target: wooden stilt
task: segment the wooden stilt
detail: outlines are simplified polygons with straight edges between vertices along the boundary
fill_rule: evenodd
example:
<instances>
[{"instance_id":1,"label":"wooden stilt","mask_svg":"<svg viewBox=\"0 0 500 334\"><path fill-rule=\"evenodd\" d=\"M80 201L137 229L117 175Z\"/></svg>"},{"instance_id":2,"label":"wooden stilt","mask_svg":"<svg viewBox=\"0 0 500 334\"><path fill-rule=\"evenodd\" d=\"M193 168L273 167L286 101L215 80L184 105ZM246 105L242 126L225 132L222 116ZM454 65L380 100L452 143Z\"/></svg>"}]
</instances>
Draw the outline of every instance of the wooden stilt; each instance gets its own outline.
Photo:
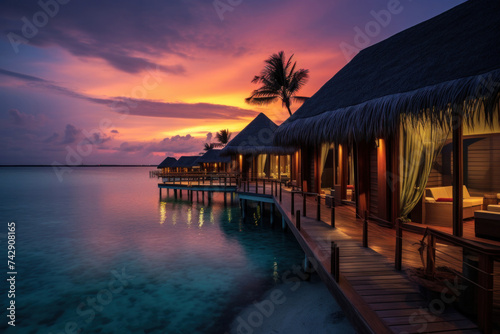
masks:
<instances>
[{"instance_id":1,"label":"wooden stilt","mask_svg":"<svg viewBox=\"0 0 500 334\"><path fill-rule=\"evenodd\" d=\"M332 228L335 228L335 198L332 198L331 215L331 224Z\"/></svg>"},{"instance_id":2,"label":"wooden stilt","mask_svg":"<svg viewBox=\"0 0 500 334\"><path fill-rule=\"evenodd\" d=\"M297 210L296 215L296 227L299 232L301 228L300 212L300 210Z\"/></svg>"},{"instance_id":3,"label":"wooden stilt","mask_svg":"<svg viewBox=\"0 0 500 334\"><path fill-rule=\"evenodd\" d=\"M368 213L369 212L365 211L365 214L363 226L363 237L362 239L363 247L368 248L368 220L367 222L368 217Z\"/></svg>"},{"instance_id":4,"label":"wooden stilt","mask_svg":"<svg viewBox=\"0 0 500 334\"><path fill-rule=\"evenodd\" d=\"M306 207L307 203L306 205L306 195L305 193L301 193L303 194L303 215L305 218L306 214L306 209L307 211Z\"/></svg>"},{"instance_id":5,"label":"wooden stilt","mask_svg":"<svg viewBox=\"0 0 500 334\"><path fill-rule=\"evenodd\" d=\"M318 193L317 198L317 213L316 220L320 221L321 219L321 197Z\"/></svg>"},{"instance_id":6,"label":"wooden stilt","mask_svg":"<svg viewBox=\"0 0 500 334\"><path fill-rule=\"evenodd\" d=\"M402 223L400 219L397 219L396 226L396 239L395 260L395 267L397 270L401 270L402 266L402 243L403 233L401 225Z\"/></svg>"}]
</instances>

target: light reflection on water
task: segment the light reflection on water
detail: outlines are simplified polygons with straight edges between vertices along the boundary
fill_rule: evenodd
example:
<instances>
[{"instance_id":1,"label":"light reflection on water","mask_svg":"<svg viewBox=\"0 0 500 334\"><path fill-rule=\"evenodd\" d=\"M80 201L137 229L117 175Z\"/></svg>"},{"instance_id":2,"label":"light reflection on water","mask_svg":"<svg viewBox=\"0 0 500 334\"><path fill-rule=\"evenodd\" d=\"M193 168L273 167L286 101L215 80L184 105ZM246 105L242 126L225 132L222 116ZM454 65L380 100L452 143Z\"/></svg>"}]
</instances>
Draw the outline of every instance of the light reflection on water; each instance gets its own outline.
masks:
<instances>
[{"instance_id":1,"label":"light reflection on water","mask_svg":"<svg viewBox=\"0 0 500 334\"><path fill-rule=\"evenodd\" d=\"M18 332L60 332L68 322L75 322L87 332L154 333L223 333L235 315L245 306L251 303L276 284L284 271L301 262L303 253L292 237L262 222L260 208L249 210L249 220L243 223L238 206L224 208L221 198L215 197L210 206L165 196L159 201L156 180L148 178L148 168L76 168L60 184L50 168L0 168L0 220L4 222L14 220L17 226L19 292L17 300L19 322L17 328ZM100 310L91 321L77 313L76 309L90 298L95 298L113 279L113 272L124 270L132 277L128 285ZM0 330L9 333L16 332L1 321ZM5 281L0 288L5 292Z\"/></svg>"}]
</instances>

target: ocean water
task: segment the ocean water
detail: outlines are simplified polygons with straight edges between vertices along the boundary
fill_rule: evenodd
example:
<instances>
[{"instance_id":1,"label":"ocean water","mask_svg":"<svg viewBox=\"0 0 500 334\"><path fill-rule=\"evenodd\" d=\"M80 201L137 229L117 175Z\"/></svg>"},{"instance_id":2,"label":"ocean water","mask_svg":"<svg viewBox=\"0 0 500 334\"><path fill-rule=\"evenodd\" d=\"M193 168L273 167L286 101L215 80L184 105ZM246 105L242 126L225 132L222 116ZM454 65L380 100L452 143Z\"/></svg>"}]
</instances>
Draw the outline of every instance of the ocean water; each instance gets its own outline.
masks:
<instances>
[{"instance_id":1,"label":"ocean water","mask_svg":"<svg viewBox=\"0 0 500 334\"><path fill-rule=\"evenodd\" d=\"M0 331L7 333L168 333L176 334L225 333L237 315L246 307L280 284L283 274L300 264L304 255L298 244L291 235L271 226L261 217L258 209L251 211L251 217L243 220L237 205L224 207L222 198L216 196L212 204L193 203L165 196L160 201L156 179L149 179L148 168L76 168L60 182L51 168L0 168L0 237L2 248L2 276L7 276L7 224L15 221L16 233L15 269L17 273L15 287L16 327L7 325L6 308L11 299L7 298L8 285L5 279L1 280L3 318L0 322Z\"/></svg>"}]
</instances>

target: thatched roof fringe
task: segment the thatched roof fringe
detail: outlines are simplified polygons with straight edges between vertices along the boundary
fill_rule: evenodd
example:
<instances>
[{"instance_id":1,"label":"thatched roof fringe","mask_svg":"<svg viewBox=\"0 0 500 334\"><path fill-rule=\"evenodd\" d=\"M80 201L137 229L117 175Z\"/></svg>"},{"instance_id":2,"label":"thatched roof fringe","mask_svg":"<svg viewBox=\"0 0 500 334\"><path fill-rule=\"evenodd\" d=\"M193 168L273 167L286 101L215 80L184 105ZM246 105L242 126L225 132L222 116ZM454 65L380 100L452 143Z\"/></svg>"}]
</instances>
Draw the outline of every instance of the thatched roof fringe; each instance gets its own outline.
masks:
<instances>
[{"instance_id":1,"label":"thatched roof fringe","mask_svg":"<svg viewBox=\"0 0 500 334\"><path fill-rule=\"evenodd\" d=\"M429 120L433 122L439 122L443 125L450 124L452 112L462 112L467 125L473 126L480 112L484 112L486 122L491 125L496 115L500 116L499 98L500 94L500 70L496 70L475 76L453 80L407 92L390 95L364 102L360 104L325 112L315 116L300 119L282 124L275 132L274 145L284 146L318 145L324 142L349 143L356 141L368 141L378 138L386 138L392 135L399 125L399 115L404 114L419 120Z\"/></svg>"},{"instance_id":2,"label":"thatched roof fringe","mask_svg":"<svg viewBox=\"0 0 500 334\"><path fill-rule=\"evenodd\" d=\"M292 154L297 150L292 147L268 146L255 146L251 147L245 146L240 147L228 147L224 150L223 154L228 155L236 155L240 154L243 155L252 155L254 156L262 154L272 154L283 155Z\"/></svg>"}]
</instances>

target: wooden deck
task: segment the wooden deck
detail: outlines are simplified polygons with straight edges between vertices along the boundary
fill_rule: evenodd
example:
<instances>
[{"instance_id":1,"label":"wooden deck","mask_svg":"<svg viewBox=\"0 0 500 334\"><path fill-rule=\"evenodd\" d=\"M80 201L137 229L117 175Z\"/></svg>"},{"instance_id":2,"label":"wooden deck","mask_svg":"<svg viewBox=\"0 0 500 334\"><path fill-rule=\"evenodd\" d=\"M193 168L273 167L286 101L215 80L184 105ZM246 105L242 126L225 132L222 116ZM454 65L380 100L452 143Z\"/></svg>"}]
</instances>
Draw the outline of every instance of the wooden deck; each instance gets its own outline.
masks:
<instances>
[{"instance_id":1,"label":"wooden deck","mask_svg":"<svg viewBox=\"0 0 500 334\"><path fill-rule=\"evenodd\" d=\"M362 221L355 217L354 208L346 206L336 207L336 228L330 227L330 209L321 204L321 221L309 217L316 217L317 203L313 196L306 200L308 217L301 217L301 227L299 232L295 225L296 217L291 214L291 194L289 190L283 190L281 204L278 196L274 195L274 201L289 227L310 259L315 265L315 269L341 305L359 332L388 333L480 333L475 324L449 306L443 311L435 311L435 304L444 303L443 300L428 300L421 293L419 287L412 283L404 271L394 270L395 231L372 223L368 224L369 248L364 248L361 241ZM422 238L418 233L404 232L404 264L411 266L422 267L416 243ZM331 244L333 240L338 245L340 252L340 278L338 284L331 274ZM303 197L298 192L295 196L295 210L302 210ZM271 184L266 187L266 194L271 194ZM256 187L251 187L245 192L254 191ZM261 185L259 192L264 192Z\"/></svg>"}]
</instances>

